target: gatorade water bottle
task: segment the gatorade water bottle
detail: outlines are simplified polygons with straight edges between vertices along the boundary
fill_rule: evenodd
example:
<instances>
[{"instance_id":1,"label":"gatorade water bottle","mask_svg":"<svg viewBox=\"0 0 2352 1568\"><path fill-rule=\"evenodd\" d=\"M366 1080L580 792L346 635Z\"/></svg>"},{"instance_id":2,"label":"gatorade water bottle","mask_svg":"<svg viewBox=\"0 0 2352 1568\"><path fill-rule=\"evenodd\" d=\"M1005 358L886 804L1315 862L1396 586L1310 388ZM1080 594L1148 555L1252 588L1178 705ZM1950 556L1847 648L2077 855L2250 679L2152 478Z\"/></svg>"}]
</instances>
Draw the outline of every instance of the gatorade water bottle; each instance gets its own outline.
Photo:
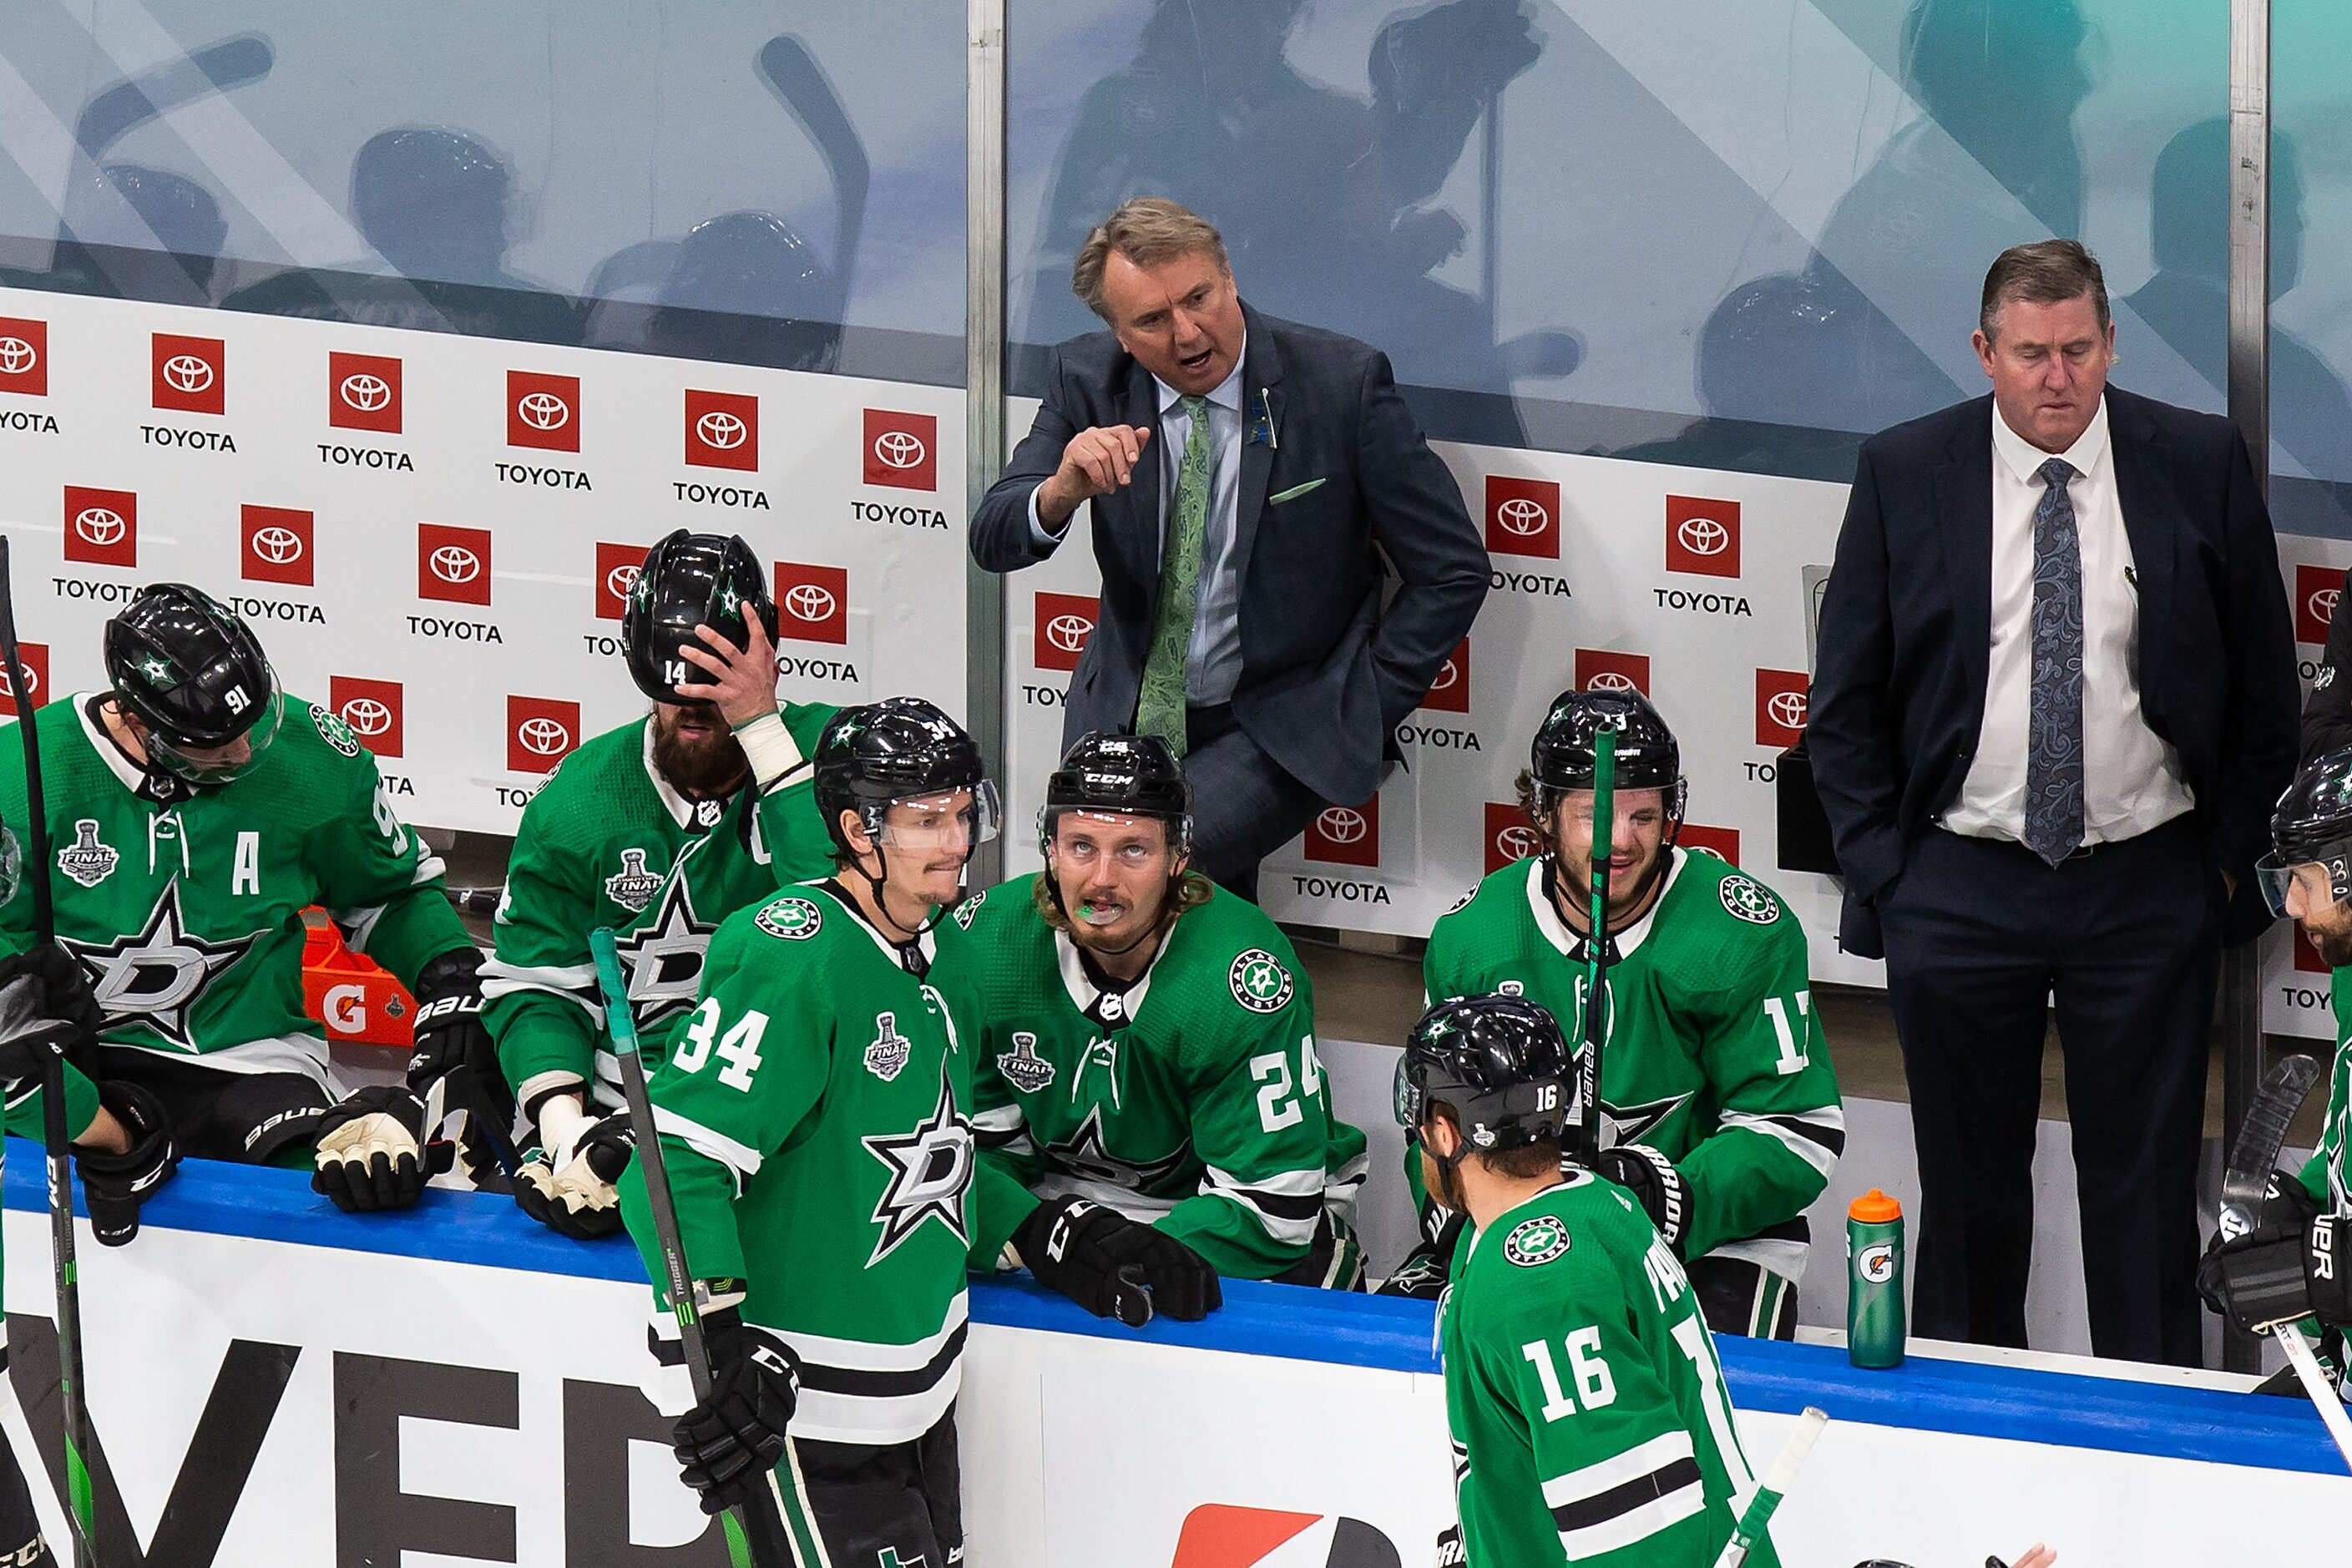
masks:
<instances>
[{"instance_id":1,"label":"gatorade water bottle","mask_svg":"<svg viewBox=\"0 0 2352 1568\"><path fill-rule=\"evenodd\" d=\"M1871 1370L1898 1366L1906 1357L1906 1321L1904 1289L1905 1254L1903 1218L1898 1202L1874 1188L1851 1204L1848 1221L1849 1300L1848 1310L1849 1356L1854 1365Z\"/></svg>"}]
</instances>

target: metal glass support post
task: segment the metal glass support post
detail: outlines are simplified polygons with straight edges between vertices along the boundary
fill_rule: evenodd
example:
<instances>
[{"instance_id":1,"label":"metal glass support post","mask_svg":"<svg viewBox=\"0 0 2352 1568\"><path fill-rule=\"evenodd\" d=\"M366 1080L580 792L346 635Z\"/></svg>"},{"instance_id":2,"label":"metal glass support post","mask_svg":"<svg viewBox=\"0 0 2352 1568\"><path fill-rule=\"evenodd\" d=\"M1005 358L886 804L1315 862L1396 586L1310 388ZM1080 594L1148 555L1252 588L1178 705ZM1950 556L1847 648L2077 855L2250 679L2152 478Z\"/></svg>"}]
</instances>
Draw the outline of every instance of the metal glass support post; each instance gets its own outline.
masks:
<instances>
[{"instance_id":1,"label":"metal glass support post","mask_svg":"<svg viewBox=\"0 0 2352 1568\"><path fill-rule=\"evenodd\" d=\"M2266 490L2270 456L2269 381L2271 0L2231 0L2228 349L2227 408L2248 445L2257 480ZM2230 1148L2261 1086L2264 1060L2257 942L2225 950L2221 980L2220 1018L2224 1053L2222 1148ZM2259 1347L2251 1336L2225 1328L2222 1361L2227 1370L2251 1372L2259 1369Z\"/></svg>"},{"instance_id":2,"label":"metal glass support post","mask_svg":"<svg viewBox=\"0 0 2352 1568\"><path fill-rule=\"evenodd\" d=\"M1005 0L968 0L967 77L966 516L969 521L1003 468L1005 453L1006 242L1005 237L1006 86L1004 40ZM965 722L1001 792L1006 788L1005 688L1005 590L1003 576L982 570L967 557ZM984 888L1002 879L1003 844L1001 838L976 847L967 885Z\"/></svg>"}]
</instances>

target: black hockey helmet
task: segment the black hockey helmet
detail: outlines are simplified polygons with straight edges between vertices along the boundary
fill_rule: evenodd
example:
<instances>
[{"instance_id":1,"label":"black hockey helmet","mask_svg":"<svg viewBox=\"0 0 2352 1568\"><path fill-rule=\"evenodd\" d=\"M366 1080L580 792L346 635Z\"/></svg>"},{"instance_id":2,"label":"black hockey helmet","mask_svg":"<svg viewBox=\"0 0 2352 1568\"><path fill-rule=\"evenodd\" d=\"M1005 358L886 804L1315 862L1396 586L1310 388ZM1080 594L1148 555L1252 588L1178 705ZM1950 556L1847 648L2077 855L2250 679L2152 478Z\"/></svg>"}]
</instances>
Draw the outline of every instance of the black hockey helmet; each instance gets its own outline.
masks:
<instances>
[{"instance_id":1,"label":"black hockey helmet","mask_svg":"<svg viewBox=\"0 0 2352 1568\"><path fill-rule=\"evenodd\" d=\"M1525 996L1492 994L1445 1000L1430 1008L1410 1032L1395 1076L1395 1110L1400 1125L1416 1131L1437 1106L1453 1113L1468 1148L1495 1152L1567 1135L1577 1072L1572 1050L1553 1014Z\"/></svg>"},{"instance_id":2,"label":"black hockey helmet","mask_svg":"<svg viewBox=\"0 0 2352 1568\"><path fill-rule=\"evenodd\" d=\"M693 533L679 528L652 546L625 599L620 638L628 672L639 689L654 702L675 704L683 700L675 689L682 682L702 683L709 673L683 658L681 646L704 647L695 631L697 625L709 625L740 649L749 645L748 616L757 615L772 643L778 632L777 610L756 552L740 536Z\"/></svg>"},{"instance_id":3,"label":"black hockey helmet","mask_svg":"<svg viewBox=\"0 0 2352 1568\"><path fill-rule=\"evenodd\" d=\"M2296 867L2315 862L2326 869L2336 900L2352 905L2352 746L2324 753L2307 762L2277 801L2271 821L2272 852L2257 862L2256 870L2266 900L2276 915L2287 914L2285 896Z\"/></svg>"},{"instance_id":4,"label":"black hockey helmet","mask_svg":"<svg viewBox=\"0 0 2352 1568\"><path fill-rule=\"evenodd\" d=\"M1155 818L1166 823L1171 845L1179 857L1190 852L1191 788L1171 747L1162 737L1090 731L1071 746L1047 781L1045 801L1037 815L1040 853L1049 851L1059 814L1072 810Z\"/></svg>"},{"instance_id":5,"label":"black hockey helmet","mask_svg":"<svg viewBox=\"0 0 2352 1568\"><path fill-rule=\"evenodd\" d=\"M103 659L117 700L145 725L150 756L166 771L198 783L223 783L250 768L274 739L282 718L283 700L270 665L251 632L234 613L195 587L165 582L149 586L103 627ZM244 737L251 757L239 763L197 762L187 752L225 748Z\"/></svg>"},{"instance_id":6,"label":"black hockey helmet","mask_svg":"<svg viewBox=\"0 0 2352 1568\"><path fill-rule=\"evenodd\" d=\"M818 741L814 760L814 788L829 835L843 856L855 855L839 823L842 812L856 811L877 843L889 844L883 816L893 803L961 790L972 793L969 824L973 846L994 837L999 817L996 795L975 741L953 720L927 699L901 696L842 710L826 725Z\"/></svg>"},{"instance_id":7,"label":"black hockey helmet","mask_svg":"<svg viewBox=\"0 0 2352 1568\"><path fill-rule=\"evenodd\" d=\"M1593 790L1599 731L1608 728L1616 730L1614 787L1619 790L1661 789L1666 793L1669 816L1680 819L1685 794L1677 740L1655 708L1637 690L1567 690L1555 699L1530 744L1529 772L1537 785L1538 810L1547 816L1561 793Z\"/></svg>"}]
</instances>

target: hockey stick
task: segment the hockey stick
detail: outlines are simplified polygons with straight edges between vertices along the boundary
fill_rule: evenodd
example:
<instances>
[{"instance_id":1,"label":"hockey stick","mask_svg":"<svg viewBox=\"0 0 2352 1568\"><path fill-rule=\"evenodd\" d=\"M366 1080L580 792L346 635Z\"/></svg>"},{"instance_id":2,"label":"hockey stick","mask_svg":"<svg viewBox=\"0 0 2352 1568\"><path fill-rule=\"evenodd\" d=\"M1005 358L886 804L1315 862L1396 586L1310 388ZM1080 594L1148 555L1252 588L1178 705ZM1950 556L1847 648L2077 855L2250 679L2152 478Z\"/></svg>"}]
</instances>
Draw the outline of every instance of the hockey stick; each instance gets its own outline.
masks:
<instances>
[{"instance_id":1,"label":"hockey stick","mask_svg":"<svg viewBox=\"0 0 2352 1568\"><path fill-rule=\"evenodd\" d=\"M837 210L832 278L838 298L835 320L845 318L850 289L850 273L860 237L871 178L870 159L835 90L800 37L783 33L771 39L761 50L757 61L760 77L805 132L825 163L834 187Z\"/></svg>"},{"instance_id":2,"label":"hockey stick","mask_svg":"<svg viewBox=\"0 0 2352 1568\"><path fill-rule=\"evenodd\" d=\"M700 1317L703 1303L687 1259L639 1051L639 1042L617 956L614 935L610 927L598 927L590 933L590 944L604 1002L606 1030L619 1068L629 1119L663 1263L669 1303L679 1328L684 1356L697 1402L709 1399L714 1378ZM793 1504L761 1502L727 1511L720 1517L734 1568L817 1568L826 1561L814 1519L802 1511ZM784 1458L798 1474L798 1461L788 1436ZM793 1510L790 1535L777 1508ZM784 1489L771 1484L767 1496L781 1500Z\"/></svg>"},{"instance_id":3,"label":"hockey stick","mask_svg":"<svg viewBox=\"0 0 2352 1568\"><path fill-rule=\"evenodd\" d=\"M76 121L76 146L95 164L131 130L199 99L226 92L266 77L274 66L274 51L265 37L247 34L217 42L108 87L89 99Z\"/></svg>"},{"instance_id":4,"label":"hockey stick","mask_svg":"<svg viewBox=\"0 0 2352 1568\"><path fill-rule=\"evenodd\" d=\"M2352 1417L2347 1415L2342 1399L2327 1382L2326 1376L2300 1331L2291 1322L2273 1326L2272 1332L2321 1418L2347 1467L2352 1467Z\"/></svg>"},{"instance_id":5,"label":"hockey stick","mask_svg":"<svg viewBox=\"0 0 2352 1568\"><path fill-rule=\"evenodd\" d=\"M1712 1568L1740 1568L1755 1544L1764 1537L1769 1521L1788 1491L1829 1419L1824 1410L1810 1405L1803 1409L1791 1433L1760 1486L1739 1518L1732 1534L1715 1561Z\"/></svg>"},{"instance_id":6,"label":"hockey stick","mask_svg":"<svg viewBox=\"0 0 2352 1568\"><path fill-rule=\"evenodd\" d=\"M1604 726L1596 735L1590 920L1581 1030L1583 1047L1578 1087L1581 1097L1579 1159L1587 1169L1596 1169L1601 1146L1601 1062L1609 1014L1606 995L1608 937L1607 912L1613 815L1616 728Z\"/></svg>"},{"instance_id":7,"label":"hockey stick","mask_svg":"<svg viewBox=\"0 0 2352 1568\"><path fill-rule=\"evenodd\" d=\"M76 1258L68 1128L66 1124L65 1036L53 1034L42 1069L43 1137L51 1234L65 1469L76 1568L94 1568L98 1562L90 1479L84 1457L90 1449ZM55 915L48 875L50 858L35 716L14 618L8 542L0 535L0 656L17 711L16 726L23 749L28 820L26 844L37 941L46 945L55 941Z\"/></svg>"}]
</instances>

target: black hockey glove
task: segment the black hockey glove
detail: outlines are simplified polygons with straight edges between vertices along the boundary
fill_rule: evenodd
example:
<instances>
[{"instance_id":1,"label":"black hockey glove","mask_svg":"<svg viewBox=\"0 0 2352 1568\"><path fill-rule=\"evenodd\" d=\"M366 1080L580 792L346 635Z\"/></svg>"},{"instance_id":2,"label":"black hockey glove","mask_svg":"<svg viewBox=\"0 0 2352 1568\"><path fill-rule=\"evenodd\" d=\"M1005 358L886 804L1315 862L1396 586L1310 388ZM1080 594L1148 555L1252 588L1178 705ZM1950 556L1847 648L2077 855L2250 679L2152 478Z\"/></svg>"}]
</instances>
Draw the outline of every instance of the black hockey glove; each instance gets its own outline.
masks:
<instances>
[{"instance_id":1,"label":"black hockey glove","mask_svg":"<svg viewBox=\"0 0 2352 1568\"><path fill-rule=\"evenodd\" d=\"M2217 1234L2199 1264L2196 1285L2210 1308L2248 1331L2315 1314L2330 1324L2352 1320L2352 1307L2347 1307L2346 1243L2352 1243L2352 1225L2317 1213L2317 1206L2298 1178L2286 1172L2273 1172L2255 1227L2244 1236L2226 1242Z\"/></svg>"},{"instance_id":2,"label":"black hockey glove","mask_svg":"<svg viewBox=\"0 0 2352 1568\"><path fill-rule=\"evenodd\" d=\"M98 1085L100 1102L131 1135L131 1149L121 1154L75 1145L74 1153L95 1236L102 1246L123 1246L137 1236L141 1206L176 1174L178 1157L163 1107L156 1097L142 1087L124 1082L102 1082Z\"/></svg>"},{"instance_id":3,"label":"black hockey glove","mask_svg":"<svg viewBox=\"0 0 2352 1568\"><path fill-rule=\"evenodd\" d=\"M0 959L0 1082L35 1088L50 1058L61 1050L66 1059L91 1077L95 1072L91 1050L105 1018L80 964L53 942L37 944L25 952Z\"/></svg>"},{"instance_id":4,"label":"black hockey glove","mask_svg":"<svg viewBox=\"0 0 2352 1568\"><path fill-rule=\"evenodd\" d=\"M419 1005L412 1024L414 1047L406 1069L407 1085L422 1099L428 1098L432 1085L446 1080L446 1109L467 1109L503 1131L512 1126L515 1101L499 1064L496 1046L484 1023L480 952L469 946L440 954L427 963L418 973L413 991Z\"/></svg>"},{"instance_id":5,"label":"black hockey glove","mask_svg":"<svg viewBox=\"0 0 2352 1568\"><path fill-rule=\"evenodd\" d=\"M528 1215L559 1233L581 1240L597 1240L615 1234L623 1227L616 1183L634 1154L634 1132L625 1112L617 1112L591 1122L563 1147L551 1152L534 1146L524 1158L515 1182L516 1201Z\"/></svg>"},{"instance_id":6,"label":"black hockey glove","mask_svg":"<svg viewBox=\"0 0 2352 1568\"><path fill-rule=\"evenodd\" d=\"M36 944L23 952L0 960L0 989L19 976L30 976L39 983L41 990L39 1015L71 1025L84 1042L94 1041L105 1024L104 1011L97 1001L83 966L58 944L53 942Z\"/></svg>"},{"instance_id":7,"label":"black hockey glove","mask_svg":"<svg viewBox=\"0 0 2352 1568\"><path fill-rule=\"evenodd\" d=\"M1678 1254L1690 1211L1686 1182L1673 1163L1657 1150L1637 1143L1601 1150L1597 1162L1598 1173L1634 1195L1669 1246Z\"/></svg>"},{"instance_id":8,"label":"black hockey glove","mask_svg":"<svg viewBox=\"0 0 2352 1568\"><path fill-rule=\"evenodd\" d=\"M445 1142L420 1148L424 1109L415 1093L395 1084L361 1089L321 1115L317 1129L316 1171L311 1184L344 1212L370 1212L411 1207L418 1201L430 1175L449 1168L454 1150Z\"/></svg>"},{"instance_id":9,"label":"black hockey glove","mask_svg":"<svg viewBox=\"0 0 2352 1568\"><path fill-rule=\"evenodd\" d=\"M1383 1296L1433 1300L1442 1295L1449 1281L1454 1251L1466 1223L1466 1215L1454 1211L1436 1210L1447 1215L1436 1237L1421 1243L1407 1255L1373 1294Z\"/></svg>"},{"instance_id":10,"label":"black hockey glove","mask_svg":"<svg viewBox=\"0 0 2352 1568\"><path fill-rule=\"evenodd\" d=\"M1040 1283L1065 1295L1097 1317L1115 1316L1129 1327L1143 1327L1157 1311L1180 1321L1196 1321L1222 1304L1218 1275L1195 1251L1154 1227L1130 1220L1113 1209L1066 1194L1045 1202L1024 1222L1012 1239L1015 1252Z\"/></svg>"},{"instance_id":11,"label":"black hockey glove","mask_svg":"<svg viewBox=\"0 0 2352 1568\"><path fill-rule=\"evenodd\" d=\"M686 1482L699 1494L704 1512L716 1515L757 1495L785 1448L787 1426L795 1409L800 1378L798 1359L784 1342L765 1329L742 1322L738 1310L732 1307L706 1312L701 1321L712 1366L711 1393L674 1425L672 1444Z\"/></svg>"}]
</instances>

